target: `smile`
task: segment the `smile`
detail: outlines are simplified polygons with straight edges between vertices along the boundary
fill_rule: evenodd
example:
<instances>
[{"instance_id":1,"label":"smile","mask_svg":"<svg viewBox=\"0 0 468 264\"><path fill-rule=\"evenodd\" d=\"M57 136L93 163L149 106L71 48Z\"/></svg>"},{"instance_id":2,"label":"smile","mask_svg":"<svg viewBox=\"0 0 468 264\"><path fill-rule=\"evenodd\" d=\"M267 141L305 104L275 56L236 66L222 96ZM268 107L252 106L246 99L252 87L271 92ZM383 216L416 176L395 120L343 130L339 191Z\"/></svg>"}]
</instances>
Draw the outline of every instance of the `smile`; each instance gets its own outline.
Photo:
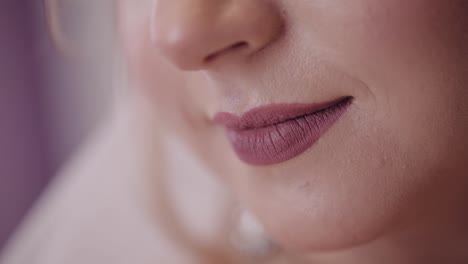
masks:
<instances>
[{"instance_id":1,"label":"smile","mask_svg":"<svg viewBox=\"0 0 468 264\"><path fill-rule=\"evenodd\" d=\"M218 113L214 119L215 123L222 125L226 127L229 139L236 153L242 161L254 165L269 165L283 162L300 155L316 143L322 135L326 133L346 111L352 102L353 97L345 97L331 102L316 104L286 104L268 105L253 109L241 116L237 116L229 113Z\"/></svg>"}]
</instances>

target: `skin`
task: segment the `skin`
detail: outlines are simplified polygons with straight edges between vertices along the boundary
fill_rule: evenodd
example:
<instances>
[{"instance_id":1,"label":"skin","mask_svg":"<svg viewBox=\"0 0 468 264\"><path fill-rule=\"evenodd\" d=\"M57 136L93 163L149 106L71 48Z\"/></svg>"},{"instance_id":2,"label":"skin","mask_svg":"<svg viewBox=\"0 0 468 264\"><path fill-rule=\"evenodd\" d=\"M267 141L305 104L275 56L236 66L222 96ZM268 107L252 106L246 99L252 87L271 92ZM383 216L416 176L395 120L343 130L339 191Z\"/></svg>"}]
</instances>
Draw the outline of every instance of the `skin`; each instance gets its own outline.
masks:
<instances>
[{"instance_id":1,"label":"skin","mask_svg":"<svg viewBox=\"0 0 468 264\"><path fill-rule=\"evenodd\" d=\"M164 131L187 144L195 156L228 184L243 205L256 215L274 240L286 248L300 252L319 263L386 263L438 263L442 261L463 262L462 247L467 246L468 234L465 226L468 196L468 177L465 163L468 157L468 69L468 2L461 0L352 0L174 0L140 1L121 0L119 12L120 36L132 83L154 106L154 115ZM354 102L348 111L311 149L289 161L269 166L253 166L242 163L234 153L223 130L210 121L220 111L241 114L255 107L273 103L311 103L328 101L342 96L354 96ZM228 49L238 42L249 43L238 49Z\"/></svg>"}]
</instances>

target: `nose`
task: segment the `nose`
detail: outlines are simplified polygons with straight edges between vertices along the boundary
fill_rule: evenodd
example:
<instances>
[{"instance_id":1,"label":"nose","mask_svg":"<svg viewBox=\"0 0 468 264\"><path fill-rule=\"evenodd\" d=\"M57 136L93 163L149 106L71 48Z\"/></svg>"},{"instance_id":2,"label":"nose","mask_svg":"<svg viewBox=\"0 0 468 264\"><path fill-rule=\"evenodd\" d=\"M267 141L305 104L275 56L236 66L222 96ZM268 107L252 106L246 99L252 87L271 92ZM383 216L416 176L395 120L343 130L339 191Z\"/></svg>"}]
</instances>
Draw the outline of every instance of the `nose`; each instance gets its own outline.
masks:
<instances>
[{"instance_id":1,"label":"nose","mask_svg":"<svg viewBox=\"0 0 468 264\"><path fill-rule=\"evenodd\" d=\"M178 68L182 70L200 70L207 68L215 62L219 63L237 59L247 58L268 46L278 38L281 33L283 22L279 10L268 0L157 0L153 11L152 32L152 42L161 51L164 56Z\"/></svg>"}]
</instances>

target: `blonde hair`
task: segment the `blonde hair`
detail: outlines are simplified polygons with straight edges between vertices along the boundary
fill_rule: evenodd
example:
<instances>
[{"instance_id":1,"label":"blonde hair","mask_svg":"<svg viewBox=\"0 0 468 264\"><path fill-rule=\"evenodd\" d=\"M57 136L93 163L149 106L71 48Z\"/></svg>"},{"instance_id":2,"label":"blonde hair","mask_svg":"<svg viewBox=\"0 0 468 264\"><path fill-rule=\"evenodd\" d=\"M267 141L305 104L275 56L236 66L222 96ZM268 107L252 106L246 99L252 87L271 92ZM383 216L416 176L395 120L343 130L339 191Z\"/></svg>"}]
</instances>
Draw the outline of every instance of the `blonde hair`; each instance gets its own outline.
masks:
<instances>
[{"instance_id":1,"label":"blonde hair","mask_svg":"<svg viewBox=\"0 0 468 264\"><path fill-rule=\"evenodd\" d=\"M44 0L45 5L46 19L50 33L51 39L52 37L53 42L58 49L67 56L78 57L78 50L75 46L73 42L68 39L64 34L64 30L62 28L62 24L59 17L59 0Z\"/></svg>"}]
</instances>

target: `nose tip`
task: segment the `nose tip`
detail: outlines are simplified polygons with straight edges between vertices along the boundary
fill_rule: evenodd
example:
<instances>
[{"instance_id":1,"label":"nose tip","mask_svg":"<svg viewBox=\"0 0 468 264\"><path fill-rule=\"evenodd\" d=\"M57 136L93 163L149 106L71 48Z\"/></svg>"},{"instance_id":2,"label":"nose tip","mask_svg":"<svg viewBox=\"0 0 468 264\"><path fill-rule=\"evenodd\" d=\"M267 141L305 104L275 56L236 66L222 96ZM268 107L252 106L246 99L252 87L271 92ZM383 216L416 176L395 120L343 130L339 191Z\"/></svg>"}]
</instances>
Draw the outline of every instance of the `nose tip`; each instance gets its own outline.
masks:
<instances>
[{"instance_id":1,"label":"nose tip","mask_svg":"<svg viewBox=\"0 0 468 264\"><path fill-rule=\"evenodd\" d=\"M209 67L215 63L227 63L236 59L244 58L262 49L273 42L280 33L283 22L275 7L268 1L238 0L181 0L177 1L171 0L161 0L155 9L153 23L152 39L153 43L169 61L181 70L201 70Z\"/></svg>"}]
</instances>

